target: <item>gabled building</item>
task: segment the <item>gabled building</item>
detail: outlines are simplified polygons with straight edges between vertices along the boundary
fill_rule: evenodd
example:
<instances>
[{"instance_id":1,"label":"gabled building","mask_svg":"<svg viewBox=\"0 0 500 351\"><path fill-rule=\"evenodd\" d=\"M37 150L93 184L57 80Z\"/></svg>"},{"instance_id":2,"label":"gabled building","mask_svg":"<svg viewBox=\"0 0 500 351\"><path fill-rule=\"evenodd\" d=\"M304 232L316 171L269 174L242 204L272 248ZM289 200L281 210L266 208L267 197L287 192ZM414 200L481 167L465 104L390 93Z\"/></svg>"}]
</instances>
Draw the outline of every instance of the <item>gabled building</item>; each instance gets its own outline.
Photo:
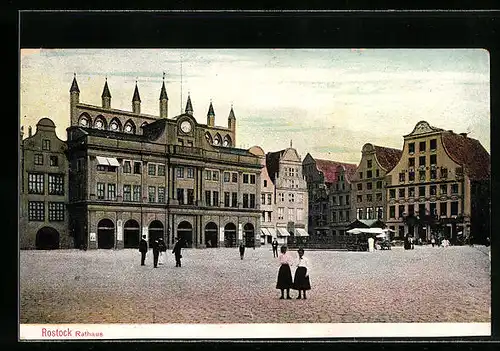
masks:
<instances>
[{"instance_id":1,"label":"gabled building","mask_svg":"<svg viewBox=\"0 0 500 351\"><path fill-rule=\"evenodd\" d=\"M398 233L400 237L409 236L429 240L431 236L446 237L453 242L458 242L472 236L474 242L484 242L490 234L490 175L491 163L490 156L478 140L468 137L466 133L457 134L452 131L434 127L420 120L410 134L404 136L403 154L396 166L388 174L391 183L387 188L388 205L386 209L387 224Z\"/></svg>"},{"instance_id":2,"label":"gabled building","mask_svg":"<svg viewBox=\"0 0 500 351\"><path fill-rule=\"evenodd\" d=\"M402 150L379 146L368 143L363 146L361 160L352 179L353 193L353 201L356 215L356 219L379 219L385 222L386 220L385 212L386 200L386 193L385 189L387 184L386 174L391 171L401 158Z\"/></svg>"}]
</instances>

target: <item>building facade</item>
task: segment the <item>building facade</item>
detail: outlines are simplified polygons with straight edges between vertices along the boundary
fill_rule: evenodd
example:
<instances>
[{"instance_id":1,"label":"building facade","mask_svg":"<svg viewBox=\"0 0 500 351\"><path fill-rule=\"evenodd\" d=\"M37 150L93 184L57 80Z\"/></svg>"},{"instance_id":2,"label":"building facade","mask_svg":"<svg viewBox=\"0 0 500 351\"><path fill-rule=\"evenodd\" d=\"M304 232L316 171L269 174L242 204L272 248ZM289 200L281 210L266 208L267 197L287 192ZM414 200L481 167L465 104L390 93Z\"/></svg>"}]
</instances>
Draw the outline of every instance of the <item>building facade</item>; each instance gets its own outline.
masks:
<instances>
[{"instance_id":1,"label":"building facade","mask_svg":"<svg viewBox=\"0 0 500 351\"><path fill-rule=\"evenodd\" d=\"M410 236L428 241L433 234L437 237L446 237L454 243L472 236L474 242L484 242L489 233L490 211L490 199L489 184L491 163L490 156L478 140L469 137L464 133L456 134L452 131L434 127L421 120L410 134L404 136L404 143L402 157L395 167L387 174L391 181L386 190L388 201L386 212L389 227L395 230L399 237Z\"/></svg>"},{"instance_id":2,"label":"building facade","mask_svg":"<svg viewBox=\"0 0 500 351\"><path fill-rule=\"evenodd\" d=\"M248 246L260 245L260 221L261 213L259 208L261 165L260 159L246 150L234 148L236 137L236 119L232 106L228 118L228 127L216 126L213 104L209 105L206 124L201 124L195 119L191 97L187 98L185 113L169 119L168 112L168 98L164 81L161 88L159 102L159 117L141 113L141 101L137 84L132 99L132 112L111 108L111 93L106 80L102 95L102 107L80 103L80 91L75 76L70 90L71 124L67 130L69 163L69 226L74 235L76 245L84 245L90 248L136 248L142 235L146 235L150 242L161 235L170 246L176 237L184 239L188 247L202 248L223 246L232 247L243 241Z\"/></svg>"},{"instance_id":3,"label":"building facade","mask_svg":"<svg viewBox=\"0 0 500 351\"><path fill-rule=\"evenodd\" d=\"M352 220L354 214L352 208L352 189L351 180L357 165L329 160L314 158L308 153L302 162L302 166L308 188L309 206L309 211L308 222L310 233L316 237L326 237L336 235L343 235L348 225Z\"/></svg>"},{"instance_id":4,"label":"building facade","mask_svg":"<svg viewBox=\"0 0 500 351\"><path fill-rule=\"evenodd\" d=\"M356 215L356 219L379 219L385 222L387 218L385 213L386 203L386 190L387 180L386 176L400 160L402 152L398 149L383 147L367 143L362 148L362 156L360 162L352 179L353 195L353 201Z\"/></svg>"},{"instance_id":5,"label":"building facade","mask_svg":"<svg viewBox=\"0 0 500 351\"><path fill-rule=\"evenodd\" d=\"M36 248L41 249L73 248L73 241L68 229L68 220L67 203L69 190L68 185L68 164L66 143L58 138L55 132L55 124L49 118L43 118L36 124L36 131L33 136L29 126L28 137L23 140L23 136L21 132L20 159L20 202L19 243L21 249Z\"/></svg>"}]
</instances>

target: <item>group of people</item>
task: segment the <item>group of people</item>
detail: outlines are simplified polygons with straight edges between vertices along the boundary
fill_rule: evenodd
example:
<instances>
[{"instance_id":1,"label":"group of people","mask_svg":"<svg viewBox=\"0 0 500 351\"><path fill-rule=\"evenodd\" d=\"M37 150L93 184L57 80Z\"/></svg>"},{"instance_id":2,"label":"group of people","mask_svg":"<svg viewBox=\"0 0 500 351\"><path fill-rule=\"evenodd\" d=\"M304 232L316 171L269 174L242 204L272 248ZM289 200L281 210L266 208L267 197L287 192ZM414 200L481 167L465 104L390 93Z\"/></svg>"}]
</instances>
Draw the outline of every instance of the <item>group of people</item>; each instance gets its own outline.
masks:
<instances>
[{"instance_id":1,"label":"group of people","mask_svg":"<svg viewBox=\"0 0 500 351\"><path fill-rule=\"evenodd\" d=\"M155 239L151 245L153 253L153 267L157 268L159 264L161 265L165 264L167 247L162 237L158 237L160 238ZM175 238L175 243L172 252L175 255L176 267L181 267L181 259L182 257L181 252L182 246L182 242L179 238ZM139 251L141 254L141 266L145 266L146 255L148 251L148 244L146 240L146 235L143 235L141 240L139 244Z\"/></svg>"},{"instance_id":2,"label":"group of people","mask_svg":"<svg viewBox=\"0 0 500 351\"><path fill-rule=\"evenodd\" d=\"M281 291L280 299L285 299L285 290L286 292L286 299L291 299L290 293L290 289L297 290L299 292L297 299L306 299L306 291L311 289L309 274L310 272L310 264L308 259L304 255L304 250L301 248L298 249L298 260L296 260L287 253L287 247L283 245L281 248L281 253L278 258L279 259L280 267L278 273L276 288ZM293 280L292 280L291 266L296 266L296 268ZM273 253L274 251L274 242L273 244Z\"/></svg>"}]
</instances>

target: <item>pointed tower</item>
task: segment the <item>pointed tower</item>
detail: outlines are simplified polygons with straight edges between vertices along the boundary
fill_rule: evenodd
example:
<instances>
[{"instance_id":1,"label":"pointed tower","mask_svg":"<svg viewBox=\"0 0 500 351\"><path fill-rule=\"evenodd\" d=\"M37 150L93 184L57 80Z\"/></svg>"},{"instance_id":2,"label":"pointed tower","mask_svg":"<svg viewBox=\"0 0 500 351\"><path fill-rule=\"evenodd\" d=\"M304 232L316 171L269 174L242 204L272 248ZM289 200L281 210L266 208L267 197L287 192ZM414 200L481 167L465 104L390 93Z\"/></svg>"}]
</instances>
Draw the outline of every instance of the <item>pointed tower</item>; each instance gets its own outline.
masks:
<instances>
[{"instance_id":1,"label":"pointed tower","mask_svg":"<svg viewBox=\"0 0 500 351\"><path fill-rule=\"evenodd\" d=\"M137 84L137 80L136 83L133 97L132 102L132 109L133 113L138 114L140 114L141 102Z\"/></svg>"},{"instance_id":2,"label":"pointed tower","mask_svg":"<svg viewBox=\"0 0 500 351\"><path fill-rule=\"evenodd\" d=\"M160 118L168 118L168 98L165 86L165 82L164 81L165 77L165 73L163 73L163 80L159 101L159 106Z\"/></svg>"},{"instance_id":3,"label":"pointed tower","mask_svg":"<svg viewBox=\"0 0 500 351\"><path fill-rule=\"evenodd\" d=\"M104 86L102 96L101 94L102 100L102 107L108 109L112 108L111 107L111 96L107 82L107 77Z\"/></svg>"},{"instance_id":4,"label":"pointed tower","mask_svg":"<svg viewBox=\"0 0 500 351\"><path fill-rule=\"evenodd\" d=\"M207 125L211 127L214 127L215 125L215 115L212 103L212 101L210 101L210 103L207 115Z\"/></svg>"},{"instance_id":5,"label":"pointed tower","mask_svg":"<svg viewBox=\"0 0 500 351\"><path fill-rule=\"evenodd\" d=\"M230 129L232 133L233 145L236 145L236 132L235 134L236 126L236 120L233 108L233 106L231 103L231 109L228 118L228 128Z\"/></svg>"},{"instance_id":6,"label":"pointed tower","mask_svg":"<svg viewBox=\"0 0 500 351\"><path fill-rule=\"evenodd\" d=\"M192 116L193 114L193 109L191 101L190 95L188 92L187 105L186 103L185 113Z\"/></svg>"},{"instance_id":7,"label":"pointed tower","mask_svg":"<svg viewBox=\"0 0 500 351\"><path fill-rule=\"evenodd\" d=\"M76 106L79 102L79 97L80 91L77 82L76 77L76 73L74 73L74 77L70 90L70 121L71 125L73 125L77 123L76 118L77 120L77 111Z\"/></svg>"}]
</instances>

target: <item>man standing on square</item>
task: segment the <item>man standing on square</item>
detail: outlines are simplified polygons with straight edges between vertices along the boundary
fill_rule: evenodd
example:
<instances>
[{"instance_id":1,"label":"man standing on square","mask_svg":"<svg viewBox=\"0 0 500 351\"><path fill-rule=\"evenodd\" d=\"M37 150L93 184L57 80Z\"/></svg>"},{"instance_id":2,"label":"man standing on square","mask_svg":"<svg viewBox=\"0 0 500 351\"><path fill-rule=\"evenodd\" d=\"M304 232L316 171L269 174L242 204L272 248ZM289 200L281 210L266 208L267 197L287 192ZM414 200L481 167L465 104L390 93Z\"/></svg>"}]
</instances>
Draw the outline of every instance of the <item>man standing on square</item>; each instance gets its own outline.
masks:
<instances>
[{"instance_id":1,"label":"man standing on square","mask_svg":"<svg viewBox=\"0 0 500 351\"><path fill-rule=\"evenodd\" d=\"M143 235L141 240L139 244L139 250L141 253L141 266L144 266L145 264L146 252L147 254L148 249L148 245L146 239L146 235Z\"/></svg>"},{"instance_id":2,"label":"man standing on square","mask_svg":"<svg viewBox=\"0 0 500 351\"><path fill-rule=\"evenodd\" d=\"M175 256L176 263L176 267L181 267L181 260L182 256L181 253L182 245L182 241L179 240L179 238L176 238L176 243L175 241L174 247L172 252Z\"/></svg>"},{"instance_id":3,"label":"man standing on square","mask_svg":"<svg viewBox=\"0 0 500 351\"><path fill-rule=\"evenodd\" d=\"M274 238L272 244L273 253L273 257L278 257L278 243L276 239L277 238Z\"/></svg>"}]
</instances>

